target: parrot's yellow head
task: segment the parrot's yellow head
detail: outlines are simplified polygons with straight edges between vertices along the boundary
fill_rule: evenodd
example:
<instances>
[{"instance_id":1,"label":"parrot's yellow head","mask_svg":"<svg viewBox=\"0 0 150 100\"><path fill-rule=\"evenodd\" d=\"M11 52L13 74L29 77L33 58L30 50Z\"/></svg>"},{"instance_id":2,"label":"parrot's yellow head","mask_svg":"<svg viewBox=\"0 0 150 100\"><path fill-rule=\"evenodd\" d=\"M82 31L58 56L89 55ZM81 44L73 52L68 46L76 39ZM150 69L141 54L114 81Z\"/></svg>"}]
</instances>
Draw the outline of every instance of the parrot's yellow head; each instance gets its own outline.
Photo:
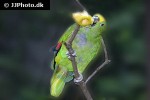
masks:
<instances>
[{"instance_id":1,"label":"parrot's yellow head","mask_svg":"<svg viewBox=\"0 0 150 100\"><path fill-rule=\"evenodd\" d=\"M106 21L104 17L100 14L96 14L92 16L90 14L89 15L87 11L82 11L84 12L76 12L72 14L72 16L75 22L79 25L85 27L85 26L90 27L91 27L91 30L96 32L96 30L98 34L98 32L101 33L106 29Z\"/></svg>"},{"instance_id":2,"label":"parrot's yellow head","mask_svg":"<svg viewBox=\"0 0 150 100\"><path fill-rule=\"evenodd\" d=\"M92 20L93 18L93 23L91 25L92 29L91 27L91 30L95 31L95 34L96 32L100 34L104 32L103 31L107 30L106 29L106 21L104 17L100 14L95 14L94 16L93 14Z\"/></svg>"},{"instance_id":3,"label":"parrot's yellow head","mask_svg":"<svg viewBox=\"0 0 150 100\"><path fill-rule=\"evenodd\" d=\"M93 23L101 22L105 22L106 21L104 17L100 14L96 14L92 17L93 19Z\"/></svg>"},{"instance_id":4,"label":"parrot's yellow head","mask_svg":"<svg viewBox=\"0 0 150 100\"><path fill-rule=\"evenodd\" d=\"M81 26L87 26L95 24L98 22L105 22L106 21L104 17L100 14L96 14L92 17L90 14L89 15L87 11L82 11L84 12L76 12L72 14L72 16L75 22Z\"/></svg>"}]
</instances>

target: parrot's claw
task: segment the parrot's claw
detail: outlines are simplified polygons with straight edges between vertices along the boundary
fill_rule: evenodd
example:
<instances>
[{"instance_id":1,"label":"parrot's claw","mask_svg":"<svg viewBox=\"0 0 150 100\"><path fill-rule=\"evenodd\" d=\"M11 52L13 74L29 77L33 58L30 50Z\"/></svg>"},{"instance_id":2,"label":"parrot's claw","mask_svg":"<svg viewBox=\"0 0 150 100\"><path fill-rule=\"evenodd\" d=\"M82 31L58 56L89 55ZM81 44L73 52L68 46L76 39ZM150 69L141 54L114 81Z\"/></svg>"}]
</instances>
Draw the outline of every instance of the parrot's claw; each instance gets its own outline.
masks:
<instances>
[{"instance_id":1,"label":"parrot's claw","mask_svg":"<svg viewBox=\"0 0 150 100\"><path fill-rule=\"evenodd\" d=\"M74 78L74 82L77 83L81 82L83 80L83 76L80 72L79 74L80 76L78 78Z\"/></svg>"},{"instance_id":2,"label":"parrot's claw","mask_svg":"<svg viewBox=\"0 0 150 100\"><path fill-rule=\"evenodd\" d=\"M68 55L68 59L71 59L70 55L69 57Z\"/></svg>"},{"instance_id":3,"label":"parrot's claw","mask_svg":"<svg viewBox=\"0 0 150 100\"><path fill-rule=\"evenodd\" d=\"M72 56L76 57L76 52L74 51L72 55Z\"/></svg>"},{"instance_id":4,"label":"parrot's claw","mask_svg":"<svg viewBox=\"0 0 150 100\"><path fill-rule=\"evenodd\" d=\"M71 54L70 54L67 50L66 54L69 60L71 57L71 55L74 57L76 57L76 52L74 50L73 54Z\"/></svg>"},{"instance_id":5,"label":"parrot's claw","mask_svg":"<svg viewBox=\"0 0 150 100\"><path fill-rule=\"evenodd\" d=\"M69 52L67 50L66 54L69 60L70 59L71 59Z\"/></svg>"},{"instance_id":6,"label":"parrot's claw","mask_svg":"<svg viewBox=\"0 0 150 100\"><path fill-rule=\"evenodd\" d=\"M69 52L67 50L66 55L69 55Z\"/></svg>"}]
</instances>

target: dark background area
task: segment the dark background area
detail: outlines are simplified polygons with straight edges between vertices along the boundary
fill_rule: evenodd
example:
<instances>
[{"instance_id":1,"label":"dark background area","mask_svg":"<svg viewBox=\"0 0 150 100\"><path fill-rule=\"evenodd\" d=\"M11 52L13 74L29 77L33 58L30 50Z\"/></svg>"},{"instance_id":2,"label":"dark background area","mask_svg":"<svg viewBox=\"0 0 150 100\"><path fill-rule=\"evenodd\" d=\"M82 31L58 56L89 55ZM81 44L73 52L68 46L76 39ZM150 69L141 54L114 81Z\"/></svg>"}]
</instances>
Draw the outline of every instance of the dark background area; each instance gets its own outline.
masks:
<instances>
[{"instance_id":1,"label":"dark background area","mask_svg":"<svg viewBox=\"0 0 150 100\"><path fill-rule=\"evenodd\" d=\"M49 94L49 82L52 74L52 70L50 68L50 63L53 57L53 52L49 49L56 44L59 38L67 28L69 26L74 23L71 14L76 11L83 11L77 4L74 0L51 0L51 10L43 11L45 10L23 11L20 10L16 11L0 11L0 100L83 100L85 99L80 89L71 82L67 84L66 88L62 95L58 98L51 97ZM147 100L146 81L146 69L145 65L146 53L144 24L145 12L145 6L143 0L112 0L114 1L106 0L80 0L83 5L87 8L89 13L92 15L96 13L100 13L106 17L107 23L107 31L103 35L105 41L108 49L109 56L112 62L101 70L91 81L88 85L90 91L94 100ZM99 58L84 74L86 73L86 76L92 72L103 60L102 56L100 60Z\"/></svg>"}]
</instances>

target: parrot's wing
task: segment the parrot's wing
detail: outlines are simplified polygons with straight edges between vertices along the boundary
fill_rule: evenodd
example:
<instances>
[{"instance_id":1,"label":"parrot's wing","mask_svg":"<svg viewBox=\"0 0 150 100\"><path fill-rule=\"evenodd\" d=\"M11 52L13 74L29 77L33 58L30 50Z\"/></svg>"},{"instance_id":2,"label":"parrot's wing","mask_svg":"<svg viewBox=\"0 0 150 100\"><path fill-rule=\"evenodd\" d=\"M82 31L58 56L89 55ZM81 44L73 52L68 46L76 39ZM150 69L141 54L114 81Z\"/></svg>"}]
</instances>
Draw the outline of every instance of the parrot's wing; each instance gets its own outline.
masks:
<instances>
[{"instance_id":1,"label":"parrot's wing","mask_svg":"<svg viewBox=\"0 0 150 100\"><path fill-rule=\"evenodd\" d=\"M55 57L56 57L58 52L59 52L60 49L56 51L54 51L54 56L52 61L51 62L51 69L54 70L55 70L57 65L56 66ZM61 48L61 47L60 46L60 48Z\"/></svg>"},{"instance_id":2,"label":"parrot's wing","mask_svg":"<svg viewBox=\"0 0 150 100\"><path fill-rule=\"evenodd\" d=\"M51 90L51 95L57 97L61 94L64 88L66 82L68 82L72 80L73 78L73 72L68 72L66 68L64 67L57 66L57 70L56 68L51 79L51 87L50 92Z\"/></svg>"},{"instance_id":3,"label":"parrot's wing","mask_svg":"<svg viewBox=\"0 0 150 100\"><path fill-rule=\"evenodd\" d=\"M62 92L65 85L65 81L64 81L66 77L67 73L67 70L65 69L60 69L63 68L58 66L56 71L56 68L51 79L51 89L50 89L52 97L53 96L58 97L61 93Z\"/></svg>"},{"instance_id":4,"label":"parrot's wing","mask_svg":"<svg viewBox=\"0 0 150 100\"><path fill-rule=\"evenodd\" d=\"M64 33L60 38L58 42L66 42L69 38L74 30L76 25L74 24L70 26Z\"/></svg>"},{"instance_id":5,"label":"parrot's wing","mask_svg":"<svg viewBox=\"0 0 150 100\"><path fill-rule=\"evenodd\" d=\"M52 59L51 65L51 69L54 70L56 66L55 58L57 55L57 54L59 51L61 47L61 44L69 39L70 35L71 35L75 28L75 24L74 24L70 26L64 33L60 38L58 41L57 45L53 48L54 54L53 61Z\"/></svg>"},{"instance_id":6,"label":"parrot's wing","mask_svg":"<svg viewBox=\"0 0 150 100\"><path fill-rule=\"evenodd\" d=\"M76 25L74 24L70 26L64 33L60 38L58 41L57 45L56 45L54 53L54 57L51 63L51 68L54 69L53 75L51 79L51 95L57 97L60 95L63 90L64 87L66 82L68 82L72 80L73 78L73 72L69 71L68 70L67 68L60 65L55 61L55 58L59 55L56 55L60 52L63 52L60 50L62 50L61 48L63 43L66 42L67 42L67 41L71 35L74 30Z\"/></svg>"}]
</instances>

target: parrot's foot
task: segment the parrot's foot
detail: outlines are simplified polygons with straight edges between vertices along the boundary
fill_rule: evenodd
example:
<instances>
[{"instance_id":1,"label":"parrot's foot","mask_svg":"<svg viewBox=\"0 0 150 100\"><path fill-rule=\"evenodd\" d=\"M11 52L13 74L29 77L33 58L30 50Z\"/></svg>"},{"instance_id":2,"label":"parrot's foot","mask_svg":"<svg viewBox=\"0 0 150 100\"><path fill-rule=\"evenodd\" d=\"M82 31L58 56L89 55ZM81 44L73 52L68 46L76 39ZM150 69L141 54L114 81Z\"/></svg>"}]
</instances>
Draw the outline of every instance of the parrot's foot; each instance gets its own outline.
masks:
<instances>
[{"instance_id":1,"label":"parrot's foot","mask_svg":"<svg viewBox=\"0 0 150 100\"><path fill-rule=\"evenodd\" d=\"M83 76L80 72L79 74L80 76L78 78L74 78L74 82L77 83L81 82L83 80Z\"/></svg>"},{"instance_id":2,"label":"parrot's foot","mask_svg":"<svg viewBox=\"0 0 150 100\"><path fill-rule=\"evenodd\" d=\"M71 55L67 50L66 54L69 60L70 59L72 54L73 57L76 57L76 52L74 51Z\"/></svg>"}]
</instances>

